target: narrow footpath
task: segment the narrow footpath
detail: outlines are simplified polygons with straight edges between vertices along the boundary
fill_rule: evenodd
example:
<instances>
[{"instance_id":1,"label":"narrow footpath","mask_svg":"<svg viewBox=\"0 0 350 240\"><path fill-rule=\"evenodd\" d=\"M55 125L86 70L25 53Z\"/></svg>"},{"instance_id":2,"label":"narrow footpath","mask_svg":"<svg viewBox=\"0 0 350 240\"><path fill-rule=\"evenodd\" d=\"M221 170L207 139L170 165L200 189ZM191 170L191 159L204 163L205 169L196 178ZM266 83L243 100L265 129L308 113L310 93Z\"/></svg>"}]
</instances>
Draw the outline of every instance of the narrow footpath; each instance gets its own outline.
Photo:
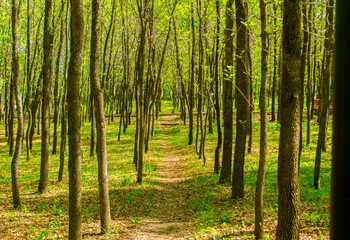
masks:
<instances>
[{"instance_id":1,"label":"narrow footpath","mask_svg":"<svg viewBox=\"0 0 350 240\"><path fill-rule=\"evenodd\" d=\"M185 181L184 162L185 158L177 153L178 152L167 143L167 136L166 132L168 127L174 123L174 116L165 117L164 115L157 124L161 128L164 138L161 140L160 145L161 151L165 153L164 158L157 165L155 172L159 180L157 187L154 204L149 215L150 217L141 218L132 230L131 228L123 237L123 239L133 239L137 240L146 239L190 239L191 234L190 227L192 215L188 207L188 190L184 181Z\"/></svg>"}]
</instances>

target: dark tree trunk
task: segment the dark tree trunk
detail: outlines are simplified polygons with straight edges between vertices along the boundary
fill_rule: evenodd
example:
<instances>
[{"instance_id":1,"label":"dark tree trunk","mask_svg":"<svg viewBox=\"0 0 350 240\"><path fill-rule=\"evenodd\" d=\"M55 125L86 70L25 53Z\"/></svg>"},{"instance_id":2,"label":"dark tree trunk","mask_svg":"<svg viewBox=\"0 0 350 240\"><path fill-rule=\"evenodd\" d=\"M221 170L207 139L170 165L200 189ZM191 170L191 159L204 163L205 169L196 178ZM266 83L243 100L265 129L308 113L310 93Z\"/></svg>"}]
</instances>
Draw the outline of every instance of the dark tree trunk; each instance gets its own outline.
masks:
<instances>
[{"instance_id":1,"label":"dark tree trunk","mask_svg":"<svg viewBox=\"0 0 350 240\"><path fill-rule=\"evenodd\" d=\"M53 145L52 154L56 154L57 148L57 130L59 118L59 111L61 100L60 102L59 91L59 79L61 56L62 52L62 48L64 40L64 35L65 35L64 31L60 31L59 48L57 53L56 66L55 71L54 92L54 118L53 120L54 124ZM64 23L63 19L64 15L64 9L65 3L63 0L61 4L60 17L61 25L60 29L64 29Z\"/></svg>"},{"instance_id":2,"label":"dark tree trunk","mask_svg":"<svg viewBox=\"0 0 350 240\"><path fill-rule=\"evenodd\" d=\"M8 137L9 151L9 155L12 155L14 150L15 143L14 130L14 111L15 107L14 94L14 82L13 77L14 79L14 73L12 72L11 76L10 85L10 89L9 98L10 96L9 103L9 111L8 130Z\"/></svg>"},{"instance_id":3,"label":"dark tree trunk","mask_svg":"<svg viewBox=\"0 0 350 240\"><path fill-rule=\"evenodd\" d=\"M306 93L306 97L307 117L307 127L306 144L308 145L310 144L311 134L311 112L313 111L311 107L312 103L311 102L313 101L311 93L312 93L312 89L311 82L312 82L311 75L311 55L310 57L311 51L311 43L312 35L310 34L309 38L308 39L307 60L307 76ZM308 14L308 19L311 20L313 6L314 5L310 4ZM308 31L312 34L312 25L311 21L308 21Z\"/></svg>"},{"instance_id":4,"label":"dark tree trunk","mask_svg":"<svg viewBox=\"0 0 350 240\"><path fill-rule=\"evenodd\" d=\"M216 31L217 37L216 35L215 50L215 68L214 72L215 92L215 108L217 124L217 128L218 136L217 145L215 151L214 172L215 173L219 173L220 169L220 155L222 143L221 117L220 110L220 102L219 91L220 87L219 66L219 59L220 37L220 26L221 22L220 15L220 2L221 1L217 0L215 1L216 5Z\"/></svg>"},{"instance_id":5,"label":"dark tree trunk","mask_svg":"<svg viewBox=\"0 0 350 240\"><path fill-rule=\"evenodd\" d=\"M298 171L299 137L300 115L300 99L301 95L300 82L301 44L301 22L302 0L284 1L283 16L283 55L282 70L281 93L280 137L278 163L278 189L279 193L278 204L278 219L276 239L287 240L299 239L299 203L300 199L299 194Z\"/></svg>"},{"instance_id":6,"label":"dark tree trunk","mask_svg":"<svg viewBox=\"0 0 350 240\"><path fill-rule=\"evenodd\" d=\"M27 38L26 67L26 72L27 90L25 103L25 107L28 114L28 126L26 132L26 143L27 161L31 160L30 159L30 152L31 146L30 148L29 133L32 123L31 124L32 117L31 119L30 99L32 94L32 90L31 73L30 69L31 63L30 65L31 55L31 21L30 14L31 4L30 0L27 0Z\"/></svg>"},{"instance_id":7,"label":"dark tree trunk","mask_svg":"<svg viewBox=\"0 0 350 240\"><path fill-rule=\"evenodd\" d=\"M12 183L13 203L15 209L21 204L20 199L19 191L18 172L18 166L19 160L21 153L22 147L23 129L24 131L23 119L22 104L20 88L19 77L19 69L18 36L18 22L19 24L18 18L19 14L18 13L18 4L17 0L12 0L12 40L13 38L12 47L12 54L13 58L12 59L13 65L12 69L13 75L12 82L13 80L13 88L15 93L17 110L17 133L15 150L14 155L12 159L11 168Z\"/></svg>"},{"instance_id":8,"label":"dark tree trunk","mask_svg":"<svg viewBox=\"0 0 350 240\"><path fill-rule=\"evenodd\" d=\"M43 71L43 86L42 109L42 127L41 150L41 164L40 177L38 189L38 193L42 193L46 190L48 181L48 172L49 156L50 134L50 111L51 89L52 67L52 45L53 41L52 18L52 0L45 0L45 10L44 33L44 48Z\"/></svg>"},{"instance_id":9,"label":"dark tree trunk","mask_svg":"<svg viewBox=\"0 0 350 240\"><path fill-rule=\"evenodd\" d=\"M246 72L247 72L246 68L249 64L247 60L247 52L248 48L247 46L248 30L246 25L247 17L247 2L240 0L235 0L236 12L237 39L236 58L236 89L235 93L237 114L236 121L236 139L235 146L232 185L232 198L244 198L244 164L245 160L246 138L249 126L248 119L250 98L249 83L249 77Z\"/></svg>"},{"instance_id":10,"label":"dark tree trunk","mask_svg":"<svg viewBox=\"0 0 350 240\"><path fill-rule=\"evenodd\" d=\"M328 0L326 10L326 28L324 46L325 61L322 76L321 92L322 91L320 102L321 101L320 107L319 118L320 121L318 138L314 171L314 185L315 189L320 189L320 181L321 159L321 154L325 149L327 131L328 119L329 96L329 92L331 73L331 66L333 50L333 17L334 0Z\"/></svg>"},{"instance_id":11,"label":"dark tree trunk","mask_svg":"<svg viewBox=\"0 0 350 240\"><path fill-rule=\"evenodd\" d=\"M232 155L233 126L233 86L232 81L233 53L233 38L232 31L234 22L233 19L233 0L228 0L226 6L226 20L224 32L225 38L225 62L223 70L224 74L223 111L224 133L223 151L222 162L222 170L221 168L219 183L231 182Z\"/></svg>"},{"instance_id":12,"label":"dark tree trunk","mask_svg":"<svg viewBox=\"0 0 350 240\"><path fill-rule=\"evenodd\" d=\"M191 22L192 38L192 42L190 54L190 75L189 96L189 140L188 144L192 146L193 140L193 134L194 122L193 118L194 102L194 97L195 85L194 81L195 71L195 41L194 14L193 3L191 0Z\"/></svg>"},{"instance_id":13,"label":"dark tree trunk","mask_svg":"<svg viewBox=\"0 0 350 240\"><path fill-rule=\"evenodd\" d=\"M67 81L68 83L67 87L68 87L67 97L68 103L68 127L69 149L69 166L68 164L69 172L69 239L79 240L82 239L82 223L81 178L81 139L80 135L81 123L81 114L80 87L81 68L84 48L84 25L83 2L82 0L71 0L71 56L69 64L68 77Z\"/></svg>"},{"instance_id":14,"label":"dark tree trunk","mask_svg":"<svg viewBox=\"0 0 350 240\"><path fill-rule=\"evenodd\" d=\"M137 82L136 82L138 89L138 96L137 94L138 102L138 132L137 157L137 161L136 161L138 173L137 174L137 182L142 182L143 165L144 155L144 145L145 123L145 116L144 95L144 74L145 56L146 34L146 30L148 10L148 0L138 0L138 9L140 20L141 29L140 32L140 41L138 55L137 59L138 71L135 71Z\"/></svg>"},{"instance_id":15,"label":"dark tree trunk","mask_svg":"<svg viewBox=\"0 0 350 240\"><path fill-rule=\"evenodd\" d=\"M93 91L91 86L90 99L90 105L89 103L90 111L90 118L91 122L90 129L90 157L93 157L95 152L95 119L94 106ZM91 78L90 76L90 80L91 82Z\"/></svg>"},{"instance_id":16,"label":"dark tree trunk","mask_svg":"<svg viewBox=\"0 0 350 240\"><path fill-rule=\"evenodd\" d=\"M259 165L256 185L255 206L255 238L258 240L262 240L264 237L264 212L263 214L264 206L264 200L263 196L264 192L264 185L266 172L267 158L267 105L266 101L267 93L267 84L268 62L268 35L266 31L266 19L267 15L266 10L266 5L264 0L260 0L261 32L261 41L262 45L261 52L261 84L259 106L260 104L260 148Z\"/></svg>"},{"instance_id":17,"label":"dark tree trunk","mask_svg":"<svg viewBox=\"0 0 350 240\"><path fill-rule=\"evenodd\" d=\"M298 155L299 163L299 168L300 166L301 156L302 152L303 144L302 146L303 134L303 119L304 99L304 87L305 79L306 59L306 54L308 45L308 41L307 20L307 8L306 6L307 0L303 0L304 3L302 8L302 12L303 18L302 16L303 22L303 36L302 53L301 57L300 82L301 87L300 108L300 122L299 139L300 137L299 144L299 157Z\"/></svg>"},{"instance_id":18,"label":"dark tree trunk","mask_svg":"<svg viewBox=\"0 0 350 240\"><path fill-rule=\"evenodd\" d=\"M271 108L271 120L269 121L273 122L276 121L275 111L276 107L275 108L276 102L276 94L277 76L277 35L277 31L276 29L273 33L273 41L274 57L273 64L274 62L273 71L272 92L271 95L272 99ZM275 16L274 21L274 27L276 27L277 23L276 13L277 11L277 5L275 2L273 5L273 11Z\"/></svg>"}]
</instances>

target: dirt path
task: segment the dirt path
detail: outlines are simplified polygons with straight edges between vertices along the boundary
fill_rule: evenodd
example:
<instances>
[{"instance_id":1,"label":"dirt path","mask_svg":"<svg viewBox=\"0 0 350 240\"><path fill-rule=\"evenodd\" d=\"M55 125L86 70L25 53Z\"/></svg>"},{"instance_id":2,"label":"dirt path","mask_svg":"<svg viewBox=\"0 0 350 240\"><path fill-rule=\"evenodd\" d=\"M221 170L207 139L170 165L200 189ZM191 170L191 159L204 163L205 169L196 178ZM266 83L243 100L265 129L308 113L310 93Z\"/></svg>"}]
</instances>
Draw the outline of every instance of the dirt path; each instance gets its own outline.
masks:
<instances>
[{"instance_id":1,"label":"dirt path","mask_svg":"<svg viewBox=\"0 0 350 240\"><path fill-rule=\"evenodd\" d=\"M179 155L178 152L167 143L167 139L166 130L173 121L174 117L163 117L158 123L162 131L164 138L160 143L160 148L165 154L163 159L157 166L155 173L158 177L157 191L154 197L154 205L149 216L138 220L138 222L133 229L123 236L123 239L133 239L137 240L144 239L189 239L191 234L190 230L191 218L191 214L188 208L188 204L187 200L188 196L188 190L185 183L185 175L183 167L184 158Z\"/></svg>"}]
</instances>

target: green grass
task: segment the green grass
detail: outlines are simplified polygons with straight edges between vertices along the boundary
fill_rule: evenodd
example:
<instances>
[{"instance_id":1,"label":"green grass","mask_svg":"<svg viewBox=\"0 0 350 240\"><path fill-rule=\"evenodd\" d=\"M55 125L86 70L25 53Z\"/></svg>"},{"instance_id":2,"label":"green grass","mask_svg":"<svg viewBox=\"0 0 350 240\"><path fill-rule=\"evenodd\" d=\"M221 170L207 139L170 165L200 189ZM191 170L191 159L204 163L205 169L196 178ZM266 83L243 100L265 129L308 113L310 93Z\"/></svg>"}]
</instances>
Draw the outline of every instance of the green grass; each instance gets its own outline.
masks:
<instances>
[{"instance_id":1,"label":"green grass","mask_svg":"<svg viewBox=\"0 0 350 240\"><path fill-rule=\"evenodd\" d=\"M213 134L207 134L205 151L207 160L205 167L202 159L198 159L194 145L188 146L188 126L183 125L180 118L176 119L178 124L168 126L166 133L168 142L180 155L186 157L186 185L189 190L188 207L193 214L192 225L195 239L254 239L254 200L256 176L259 157L259 128L258 115L255 115L253 126L253 145L252 152L246 155L245 172L245 196L243 200L231 200L231 184L218 184L219 175L213 174L214 156L216 145L216 126ZM40 136L35 137L30 161L26 161L24 147L19 166L19 178L22 207L16 210L12 209L11 180L10 170L11 160L4 136L4 125L0 122L0 145L0 169L0 203L2 207L0 214L0 238L5 240L9 236L31 239L47 239L67 236L68 226L68 164L66 159L63 183L57 183L59 163L59 155L50 155L48 191L40 196L37 191L40 169ZM132 163L135 126L130 124L126 134L122 134L121 141L117 142L119 120L107 126L108 165L112 220L120 219L136 226L141 218L150 217L150 209L154 207L154 195L158 190L156 165L166 153L158 146L164 137L162 132L157 126L149 144L149 151L146 155L144 166L144 180L142 184L137 184L135 168ZM315 239L328 239L328 221L330 194L329 184L330 180L331 123L329 123L327 152L322 154L321 189L316 191L313 187L313 171L317 140L318 128L317 123L313 122L311 144L304 147L301 162L299 182L300 186L301 208L300 215L302 235ZM99 208L97 174L97 157L89 157L90 149L90 123L84 123L82 127L82 175L83 228L99 233ZM280 124L268 122L268 157L265 190L265 221L266 239L273 239L277 221L278 198L277 175L278 141ZM125 231L122 224L113 225L114 233ZM162 106L167 112L172 110L171 104L167 103Z\"/></svg>"},{"instance_id":2,"label":"green grass","mask_svg":"<svg viewBox=\"0 0 350 240\"><path fill-rule=\"evenodd\" d=\"M191 189L190 207L196 212L197 239L217 239L234 238L240 236L249 239L254 239L254 209L255 187L259 156L259 128L258 115L255 115L253 125L253 143L252 152L246 155L245 172L245 196L243 200L231 200L231 184L218 184L218 175L213 175L214 155L216 144L216 130L214 126L214 134L207 134L206 147L207 164L204 166L195 151L195 146L187 146L188 136L188 129L182 126L175 126L169 129L170 137L169 141L178 151L187 156L187 168L190 179L188 183ZM322 154L321 189L316 191L313 187L313 171L318 131L318 126L316 122L312 122L311 144L304 147L302 156L299 181L301 202L300 214L301 224L301 234L306 235L314 239L326 239L328 235L328 215L330 196L330 181L331 123L329 123L327 152ZM268 122L268 145L267 168L264 199L265 203L265 221L266 239L274 239L277 220L278 198L277 175L278 144L280 124ZM306 130L306 122L304 122L304 130Z\"/></svg>"}]
</instances>

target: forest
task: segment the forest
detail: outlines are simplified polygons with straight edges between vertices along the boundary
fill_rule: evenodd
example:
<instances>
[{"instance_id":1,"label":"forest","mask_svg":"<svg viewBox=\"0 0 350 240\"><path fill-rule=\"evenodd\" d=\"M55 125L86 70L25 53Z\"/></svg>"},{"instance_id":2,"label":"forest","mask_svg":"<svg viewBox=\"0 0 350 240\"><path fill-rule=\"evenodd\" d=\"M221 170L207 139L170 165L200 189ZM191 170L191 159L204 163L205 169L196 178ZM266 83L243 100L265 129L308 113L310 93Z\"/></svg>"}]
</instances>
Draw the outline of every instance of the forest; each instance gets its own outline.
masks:
<instances>
[{"instance_id":1,"label":"forest","mask_svg":"<svg viewBox=\"0 0 350 240\"><path fill-rule=\"evenodd\" d=\"M123 0L2 0L0 4L0 166L0 239L275 239L328 239L330 235L331 172L335 77L335 0L329 0Z\"/></svg>"}]
</instances>

